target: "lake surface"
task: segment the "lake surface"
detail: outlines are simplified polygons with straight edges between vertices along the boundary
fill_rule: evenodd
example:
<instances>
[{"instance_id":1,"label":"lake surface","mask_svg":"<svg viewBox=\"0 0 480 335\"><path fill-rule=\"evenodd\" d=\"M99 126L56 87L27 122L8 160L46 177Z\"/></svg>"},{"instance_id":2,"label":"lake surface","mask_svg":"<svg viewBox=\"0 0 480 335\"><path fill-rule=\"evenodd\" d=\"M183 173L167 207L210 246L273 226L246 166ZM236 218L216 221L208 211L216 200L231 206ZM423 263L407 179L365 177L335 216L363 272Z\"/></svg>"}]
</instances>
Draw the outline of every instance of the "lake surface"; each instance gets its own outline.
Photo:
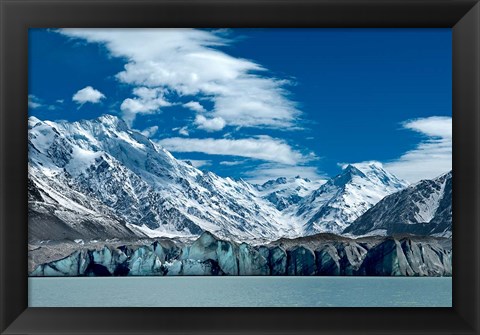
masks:
<instances>
[{"instance_id":1,"label":"lake surface","mask_svg":"<svg viewBox=\"0 0 480 335\"><path fill-rule=\"evenodd\" d=\"M80 277L78 278L29 278L29 307L35 307L452 307L452 278L405 277Z\"/></svg>"}]
</instances>

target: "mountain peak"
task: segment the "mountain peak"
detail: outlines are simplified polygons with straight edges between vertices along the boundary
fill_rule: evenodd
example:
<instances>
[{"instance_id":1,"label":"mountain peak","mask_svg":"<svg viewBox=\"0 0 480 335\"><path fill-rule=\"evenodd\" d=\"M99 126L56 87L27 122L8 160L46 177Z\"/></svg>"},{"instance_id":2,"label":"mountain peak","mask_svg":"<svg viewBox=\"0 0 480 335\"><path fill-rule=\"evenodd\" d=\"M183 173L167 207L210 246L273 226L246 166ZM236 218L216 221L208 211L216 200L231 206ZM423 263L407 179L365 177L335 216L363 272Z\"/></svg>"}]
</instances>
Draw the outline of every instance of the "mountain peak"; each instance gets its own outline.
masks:
<instances>
[{"instance_id":1,"label":"mountain peak","mask_svg":"<svg viewBox=\"0 0 480 335\"><path fill-rule=\"evenodd\" d=\"M452 170L451 170L447 172L442 174L435 178L433 179L439 181L443 181L449 179L453 178L452 177Z\"/></svg>"},{"instance_id":2,"label":"mountain peak","mask_svg":"<svg viewBox=\"0 0 480 335\"><path fill-rule=\"evenodd\" d=\"M342 174L350 173L351 174L359 175L363 175L363 172L356 166L352 164L348 164L342 171Z\"/></svg>"},{"instance_id":3,"label":"mountain peak","mask_svg":"<svg viewBox=\"0 0 480 335\"><path fill-rule=\"evenodd\" d=\"M108 114L104 114L94 120L104 125L104 126L117 128L122 130L126 130L129 128L128 127L124 120L114 115ZM87 121L90 122L92 121Z\"/></svg>"},{"instance_id":4,"label":"mountain peak","mask_svg":"<svg viewBox=\"0 0 480 335\"><path fill-rule=\"evenodd\" d=\"M366 163L352 164L345 165L341 173L331 179L315 191L307 198L299 204L297 214L307 221L305 228L308 233L329 232L339 233L346 227L384 197L405 188L407 184L393 175L383 169L381 163L371 162Z\"/></svg>"},{"instance_id":5,"label":"mountain peak","mask_svg":"<svg viewBox=\"0 0 480 335\"><path fill-rule=\"evenodd\" d=\"M360 176L360 177L369 179L374 182L383 184L388 185L394 185L401 188L407 187L409 184L408 182L401 179L392 174L385 169L382 163L375 161L369 161L365 162L350 164L343 170L348 171L350 174ZM361 173L359 174L355 171L360 171Z\"/></svg>"},{"instance_id":6,"label":"mountain peak","mask_svg":"<svg viewBox=\"0 0 480 335\"><path fill-rule=\"evenodd\" d=\"M351 182L354 177L357 176L361 178L366 178L366 176L363 172L353 165L349 164L342 170L340 174L331 179L331 183L336 186L344 186L348 183Z\"/></svg>"},{"instance_id":7,"label":"mountain peak","mask_svg":"<svg viewBox=\"0 0 480 335\"><path fill-rule=\"evenodd\" d=\"M366 169L372 170L370 169L376 169L383 170L384 168L382 163L377 161L368 161L364 162L351 164L361 170Z\"/></svg>"},{"instance_id":8,"label":"mountain peak","mask_svg":"<svg viewBox=\"0 0 480 335\"><path fill-rule=\"evenodd\" d=\"M29 116L28 120L28 124L29 128L31 128L38 124L38 123L42 122L41 120L34 116Z\"/></svg>"}]
</instances>

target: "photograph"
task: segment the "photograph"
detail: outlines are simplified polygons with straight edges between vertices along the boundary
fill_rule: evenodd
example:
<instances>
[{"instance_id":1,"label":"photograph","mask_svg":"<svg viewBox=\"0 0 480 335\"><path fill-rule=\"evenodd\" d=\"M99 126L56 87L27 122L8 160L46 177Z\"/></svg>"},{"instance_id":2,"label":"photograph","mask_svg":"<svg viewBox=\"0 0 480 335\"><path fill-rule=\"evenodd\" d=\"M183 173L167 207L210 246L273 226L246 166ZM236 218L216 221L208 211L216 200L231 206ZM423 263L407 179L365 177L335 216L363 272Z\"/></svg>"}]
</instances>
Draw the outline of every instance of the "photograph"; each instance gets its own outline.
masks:
<instances>
[{"instance_id":1,"label":"photograph","mask_svg":"<svg viewBox=\"0 0 480 335\"><path fill-rule=\"evenodd\" d=\"M28 33L28 231L28 302L30 307L452 307L452 28L29 28Z\"/></svg>"}]
</instances>

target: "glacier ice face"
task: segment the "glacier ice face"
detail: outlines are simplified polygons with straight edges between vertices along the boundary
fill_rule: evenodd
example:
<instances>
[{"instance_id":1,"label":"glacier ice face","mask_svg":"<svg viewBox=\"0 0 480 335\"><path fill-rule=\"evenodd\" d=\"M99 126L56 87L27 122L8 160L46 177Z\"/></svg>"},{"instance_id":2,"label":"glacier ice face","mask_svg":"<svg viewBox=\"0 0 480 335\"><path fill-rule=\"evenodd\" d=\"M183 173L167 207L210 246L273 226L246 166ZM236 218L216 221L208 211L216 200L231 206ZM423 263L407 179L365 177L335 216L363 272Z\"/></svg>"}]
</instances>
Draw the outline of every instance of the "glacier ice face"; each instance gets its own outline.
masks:
<instances>
[{"instance_id":1,"label":"glacier ice face","mask_svg":"<svg viewBox=\"0 0 480 335\"><path fill-rule=\"evenodd\" d=\"M182 274L183 266L183 262L180 260L175 260L171 262L166 262L165 265L166 275L169 276L178 276Z\"/></svg>"},{"instance_id":2,"label":"glacier ice face","mask_svg":"<svg viewBox=\"0 0 480 335\"><path fill-rule=\"evenodd\" d=\"M129 270L129 275L135 276L156 275L163 273L162 263L159 258L157 254L149 247L138 247L129 258L128 266Z\"/></svg>"},{"instance_id":3,"label":"glacier ice face","mask_svg":"<svg viewBox=\"0 0 480 335\"><path fill-rule=\"evenodd\" d=\"M262 275L269 275L270 273L267 259L260 254L260 252L250 245L246 243L242 243L239 247L239 256L238 260L239 268L239 275L255 276Z\"/></svg>"},{"instance_id":4,"label":"glacier ice face","mask_svg":"<svg viewBox=\"0 0 480 335\"><path fill-rule=\"evenodd\" d=\"M182 261L182 275L193 276L219 275L219 268L215 261L209 260L202 261L196 260L188 259Z\"/></svg>"},{"instance_id":5,"label":"glacier ice face","mask_svg":"<svg viewBox=\"0 0 480 335\"><path fill-rule=\"evenodd\" d=\"M217 261L217 250L218 246L217 245L218 241L211 233L205 232L196 240L194 242L190 247L188 253L188 258L199 260L204 260L211 259Z\"/></svg>"},{"instance_id":6,"label":"glacier ice face","mask_svg":"<svg viewBox=\"0 0 480 335\"><path fill-rule=\"evenodd\" d=\"M238 275L239 273L237 258L238 251L235 245L227 241L218 241L217 246L216 254L219 266L226 275Z\"/></svg>"},{"instance_id":7,"label":"glacier ice face","mask_svg":"<svg viewBox=\"0 0 480 335\"><path fill-rule=\"evenodd\" d=\"M319 275L330 275L337 276L341 274L342 268L340 264L340 256L338 255L338 251L333 245L327 245L315 252L316 256L317 267L317 271Z\"/></svg>"},{"instance_id":8,"label":"glacier ice face","mask_svg":"<svg viewBox=\"0 0 480 335\"><path fill-rule=\"evenodd\" d=\"M287 255L286 251L282 248L278 246L275 246L269 250L269 254L268 258L271 270L271 275L276 275L281 276L286 275L287 271Z\"/></svg>"},{"instance_id":9,"label":"glacier ice face","mask_svg":"<svg viewBox=\"0 0 480 335\"><path fill-rule=\"evenodd\" d=\"M361 275L374 276L378 275L393 276L450 276L452 272L452 255L450 239L432 237L414 237L392 238L370 237L355 240L327 234L321 234L298 239L282 239L266 245L255 246L245 243L238 244L234 242L222 240L209 233L203 233L201 237L195 241L164 240L142 245L103 246L103 248L89 249L82 245L75 245L81 248L62 258L39 264L31 271L30 276L165 276L237 275L262 276L271 275L319 275L330 276ZM170 245L168 249L176 252L162 252L163 262L158 255L160 241L165 247L172 243L178 244L174 248ZM182 252L191 249L194 243L203 245L203 249L197 249L193 255ZM39 247L36 252L42 252Z\"/></svg>"},{"instance_id":10,"label":"glacier ice face","mask_svg":"<svg viewBox=\"0 0 480 335\"><path fill-rule=\"evenodd\" d=\"M287 266L288 270L287 275L297 275L306 276L315 274L316 270L315 259L315 255L313 251L303 246L299 246L294 248L290 251L288 255Z\"/></svg>"},{"instance_id":11,"label":"glacier ice face","mask_svg":"<svg viewBox=\"0 0 480 335\"><path fill-rule=\"evenodd\" d=\"M54 262L49 263L40 265L29 275L33 276L80 276L85 274L90 263L90 258L85 251L75 251L69 256Z\"/></svg>"}]
</instances>

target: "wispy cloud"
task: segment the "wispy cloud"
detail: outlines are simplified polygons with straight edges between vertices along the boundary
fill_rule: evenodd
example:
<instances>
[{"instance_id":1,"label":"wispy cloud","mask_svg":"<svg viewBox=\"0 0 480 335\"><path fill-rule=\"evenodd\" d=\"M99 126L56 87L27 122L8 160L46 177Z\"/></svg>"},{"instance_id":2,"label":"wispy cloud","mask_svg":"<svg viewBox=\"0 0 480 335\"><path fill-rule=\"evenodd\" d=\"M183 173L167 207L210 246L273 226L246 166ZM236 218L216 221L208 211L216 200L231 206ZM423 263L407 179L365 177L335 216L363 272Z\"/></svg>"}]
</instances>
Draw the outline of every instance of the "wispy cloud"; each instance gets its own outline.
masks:
<instances>
[{"instance_id":1,"label":"wispy cloud","mask_svg":"<svg viewBox=\"0 0 480 335\"><path fill-rule=\"evenodd\" d=\"M28 95L28 107L32 109L34 109L38 108L42 106L41 100L39 98L32 94Z\"/></svg>"},{"instance_id":2,"label":"wispy cloud","mask_svg":"<svg viewBox=\"0 0 480 335\"><path fill-rule=\"evenodd\" d=\"M220 161L219 163L220 165L229 166L235 166L240 165L246 162L246 160L236 160L234 161Z\"/></svg>"},{"instance_id":3,"label":"wispy cloud","mask_svg":"<svg viewBox=\"0 0 480 335\"><path fill-rule=\"evenodd\" d=\"M223 120L227 126L287 128L295 125L300 113L285 87L289 82L272 77L261 65L252 61L229 55L217 48L233 42L226 39L226 35L215 31L191 29L62 29L58 32L70 37L104 45L113 56L126 59L124 70L117 74L118 80L124 83L152 88L165 88L182 96L199 96L211 100L214 108L205 115L206 120L216 120L216 127L219 128L219 120ZM196 104L188 103L188 107L198 112L205 112ZM211 130L211 127L205 126L201 129ZM129 114L133 119L135 114Z\"/></svg>"},{"instance_id":4,"label":"wispy cloud","mask_svg":"<svg viewBox=\"0 0 480 335\"><path fill-rule=\"evenodd\" d=\"M264 163L266 164L261 164L254 169L246 173L246 180L252 183L257 184L262 184L269 180L276 179L280 177L292 178L298 176L303 178L307 178L314 181L322 182L327 179L325 176L318 172L317 168L313 166L309 166L297 165L293 166L279 163Z\"/></svg>"},{"instance_id":5,"label":"wispy cloud","mask_svg":"<svg viewBox=\"0 0 480 335\"><path fill-rule=\"evenodd\" d=\"M212 165L211 164L211 160L194 160L190 159L188 160L182 160L185 162L189 163L193 166L197 168L208 166Z\"/></svg>"},{"instance_id":6,"label":"wispy cloud","mask_svg":"<svg viewBox=\"0 0 480 335\"><path fill-rule=\"evenodd\" d=\"M51 104L46 103L41 99L35 95L33 94L29 94L28 99L28 105L29 109L37 109L41 108L42 109L46 109L50 111L58 110L58 106ZM55 103L60 104L58 100Z\"/></svg>"},{"instance_id":7,"label":"wispy cloud","mask_svg":"<svg viewBox=\"0 0 480 335\"><path fill-rule=\"evenodd\" d=\"M122 112L123 119L131 126L137 115L138 114L146 114L159 113L161 107L171 106L171 103L167 101L164 97L164 90L156 88L153 89L145 87L138 87L133 90L134 98L128 98L123 101L120 108Z\"/></svg>"},{"instance_id":8,"label":"wispy cloud","mask_svg":"<svg viewBox=\"0 0 480 335\"><path fill-rule=\"evenodd\" d=\"M202 113L207 111L205 109L199 102L195 101L191 101L189 102L184 104L183 106L187 108L196 112Z\"/></svg>"},{"instance_id":9,"label":"wispy cloud","mask_svg":"<svg viewBox=\"0 0 480 335\"><path fill-rule=\"evenodd\" d=\"M172 131L176 131L181 135L185 136L189 136L189 132L187 127L185 126L183 127L178 127L172 128Z\"/></svg>"},{"instance_id":10,"label":"wispy cloud","mask_svg":"<svg viewBox=\"0 0 480 335\"><path fill-rule=\"evenodd\" d=\"M148 138L149 138L155 135L157 132L159 128L158 126L152 126L147 128L140 132L142 133L142 134Z\"/></svg>"},{"instance_id":11,"label":"wispy cloud","mask_svg":"<svg viewBox=\"0 0 480 335\"><path fill-rule=\"evenodd\" d=\"M205 130L209 132L222 130L225 127L226 123L224 119L220 117L208 118L202 115L197 115L195 119L195 123L197 126L197 128Z\"/></svg>"},{"instance_id":12,"label":"wispy cloud","mask_svg":"<svg viewBox=\"0 0 480 335\"><path fill-rule=\"evenodd\" d=\"M407 152L397 159L390 162L383 163L385 167L394 174L410 182L416 182L422 179L429 179L437 176L452 169L452 117L435 117L422 118L407 121L402 124L404 129L412 130L423 135L424 138L414 149Z\"/></svg>"},{"instance_id":13,"label":"wispy cloud","mask_svg":"<svg viewBox=\"0 0 480 335\"><path fill-rule=\"evenodd\" d=\"M77 103L81 106L86 103L91 103L95 104L100 102L101 100L105 98L105 95L91 86L88 86L78 91L72 96L72 100Z\"/></svg>"},{"instance_id":14,"label":"wispy cloud","mask_svg":"<svg viewBox=\"0 0 480 335\"><path fill-rule=\"evenodd\" d=\"M162 139L158 143L167 149L173 152L200 152L213 155L218 155L235 156L251 158L267 161L276 162L289 165L293 165L308 159L301 153L293 149L284 141L266 136L256 138L238 139L221 139L207 138L203 139L195 138L181 138L177 137Z\"/></svg>"}]
</instances>

